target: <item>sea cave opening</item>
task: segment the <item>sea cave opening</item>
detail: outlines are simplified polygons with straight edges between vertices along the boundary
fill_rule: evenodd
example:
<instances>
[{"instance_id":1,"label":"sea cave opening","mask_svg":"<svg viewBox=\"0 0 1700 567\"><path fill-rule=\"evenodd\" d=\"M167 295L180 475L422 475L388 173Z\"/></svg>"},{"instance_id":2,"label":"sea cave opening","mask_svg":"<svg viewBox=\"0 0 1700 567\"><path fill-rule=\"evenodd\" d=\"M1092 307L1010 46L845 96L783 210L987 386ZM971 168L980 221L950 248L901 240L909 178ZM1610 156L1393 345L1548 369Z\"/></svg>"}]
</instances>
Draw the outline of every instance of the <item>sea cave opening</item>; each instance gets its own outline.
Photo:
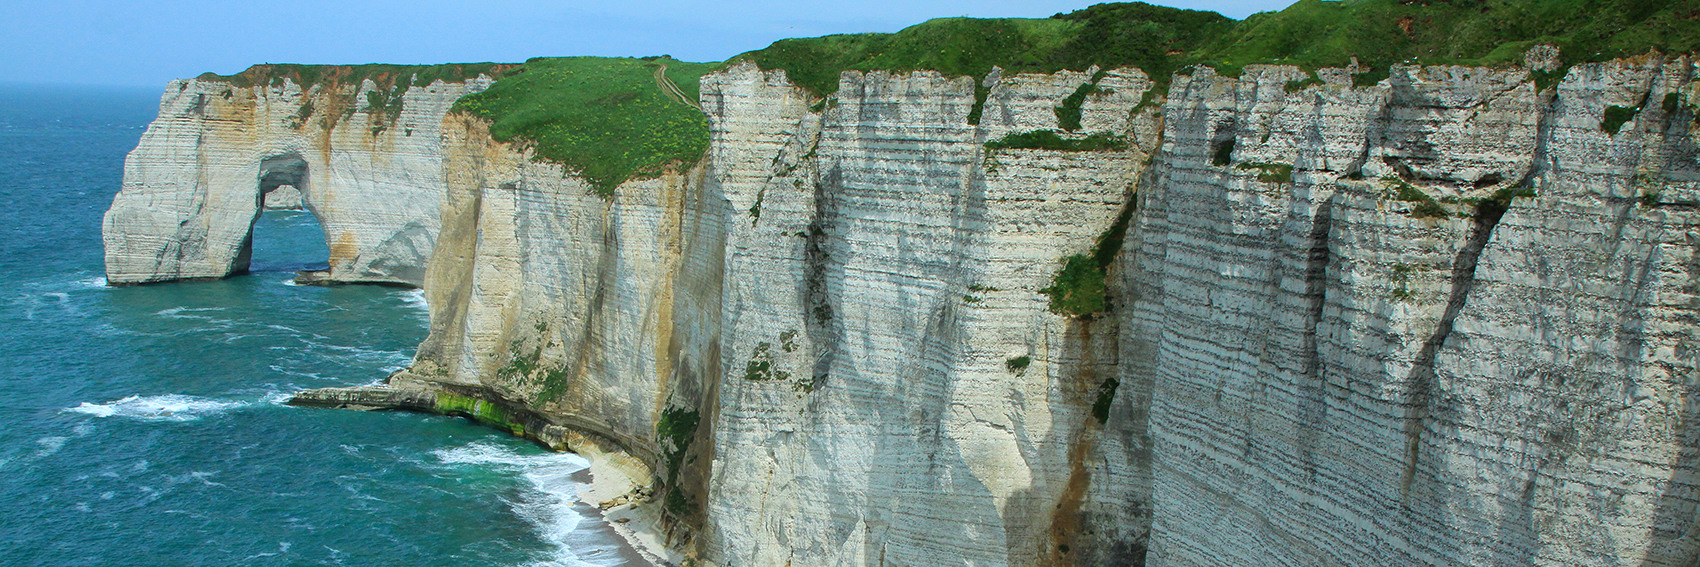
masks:
<instances>
[{"instance_id":1,"label":"sea cave opening","mask_svg":"<svg viewBox=\"0 0 1700 567\"><path fill-rule=\"evenodd\" d=\"M298 154L290 153L262 160L258 172L258 205L237 266L246 265L249 273L310 272L329 270L329 252L323 229L310 204L308 165Z\"/></svg>"}]
</instances>

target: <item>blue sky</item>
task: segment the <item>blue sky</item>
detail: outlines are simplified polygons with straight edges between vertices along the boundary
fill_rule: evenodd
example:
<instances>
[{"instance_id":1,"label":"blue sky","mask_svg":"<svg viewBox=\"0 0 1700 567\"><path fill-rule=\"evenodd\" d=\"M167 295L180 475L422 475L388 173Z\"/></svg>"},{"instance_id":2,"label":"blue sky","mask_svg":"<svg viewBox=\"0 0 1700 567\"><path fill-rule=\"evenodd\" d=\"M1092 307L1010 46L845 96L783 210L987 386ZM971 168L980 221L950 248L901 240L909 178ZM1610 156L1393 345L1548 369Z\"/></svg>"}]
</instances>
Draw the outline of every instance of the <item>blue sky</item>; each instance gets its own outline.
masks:
<instances>
[{"instance_id":1,"label":"blue sky","mask_svg":"<svg viewBox=\"0 0 1700 567\"><path fill-rule=\"evenodd\" d=\"M487 0L456 2L437 0L312 0L256 2L239 0L5 0L0 7L0 82L160 87L168 80L207 72L232 73L256 63L424 63L492 61L517 62L529 57L574 55L633 56L668 54L684 60L715 61L770 44L775 39L859 32L888 32L935 17L1043 17L1088 6L1092 0L874 0L830 3L789 0L729 0L711 3L670 0L585 0L581 1ZM1291 0L1169 0L1155 3L1195 9L1213 10L1235 18L1287 6Z\"/></svg>"}]
</instances>

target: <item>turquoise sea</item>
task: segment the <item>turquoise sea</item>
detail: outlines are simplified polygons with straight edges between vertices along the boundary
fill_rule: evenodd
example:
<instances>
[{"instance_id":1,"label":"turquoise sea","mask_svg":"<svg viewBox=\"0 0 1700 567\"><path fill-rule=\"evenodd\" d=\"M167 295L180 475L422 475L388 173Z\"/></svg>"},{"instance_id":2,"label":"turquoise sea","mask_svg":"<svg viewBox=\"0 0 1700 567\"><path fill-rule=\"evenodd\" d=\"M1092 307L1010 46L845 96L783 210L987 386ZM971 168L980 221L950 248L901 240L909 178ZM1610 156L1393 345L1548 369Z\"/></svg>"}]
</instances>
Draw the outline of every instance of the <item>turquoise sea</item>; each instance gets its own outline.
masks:
<instances>
[{"instance_id":1,"label":"turquoise sea","mask_svg":"<svg viewBox=\"0 0 1700 567\"><path fill-rule=\"evenodd\" d=\"M319 227L306 212L267 212L256 229L253 272L223 281L114 288L104 286L100 226L102 214L121 185L123 161L157 111L158 91L0 85L0 298L0 503L0 566L452 565L615 565L621 563L605 524L572 497L586 463L577 456L543 449L452 417L294 408L281 405L292 390L371 383L406 364L428 327L422 296L415 290L363 286L309 287L289 285L293 271L323 265L327 253Z\"/></svg>"}]
</instances>

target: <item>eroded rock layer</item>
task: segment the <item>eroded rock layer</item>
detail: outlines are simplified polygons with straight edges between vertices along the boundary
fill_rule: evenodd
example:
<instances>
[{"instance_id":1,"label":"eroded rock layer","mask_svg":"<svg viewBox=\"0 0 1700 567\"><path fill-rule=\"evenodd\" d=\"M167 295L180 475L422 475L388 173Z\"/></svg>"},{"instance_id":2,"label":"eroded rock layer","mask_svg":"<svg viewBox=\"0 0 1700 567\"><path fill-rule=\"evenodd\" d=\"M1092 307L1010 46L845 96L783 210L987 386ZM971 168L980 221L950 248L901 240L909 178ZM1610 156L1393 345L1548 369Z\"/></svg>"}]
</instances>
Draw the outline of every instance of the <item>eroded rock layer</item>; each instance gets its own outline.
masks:
<instances>
[{"instance_id":1,"label":"eroded rock layer","mask_svg":"<svg viewBox=\"0 0 1700 567\"><path fill-rule=\"evenodd\" d=\"M330 250L329 271L315 279L333 282L376 282L420 285L436 236L443 184L440 142L442 119L456 99L489 86L487 77L455 83L436 82L406 89L385 88L374 82L317 84L306 90L288 78L248 88L217 80L173 80L162 97L160 113L126 161L124 187L105 216L103 228L108 282L115 285L191 279L216 279L247 270L254 222L268 193L298 191L300 205L318 218ZM382 95L400 90L393 101L371 96L376 89Z\"/></svg>"},{"instance_id":2,"label":"eroded rock layer","mask_svg":"<svg viewBox=\"0 0 1700 567\"><path fill-rule=\"evenodd\" d=\"M1292 67L1254 67L1233 79L1204 70L1177 78L1164 109L1166 149L1143 188L1123 272L1135 297L1127 314L1136 352L1149 354L1129 379L1152 384L1153 517L1149 562L1159 565L1689 565L1696 555L1693 304L1695 148L1692 107L1677 103L1692 87L1692 61L1651 57L1575 67L1553 91L1538 92L1525 68L1400 67L1375 88L1351 88L1345 74L1322 74L1327 84L1293 93L1283 86L1304 76ZM1293 165L1291 183L1260 180L1257 163ZM1613 105L1640 110L1614 134L1601 120Z\"/></svg>"}]
</instances>

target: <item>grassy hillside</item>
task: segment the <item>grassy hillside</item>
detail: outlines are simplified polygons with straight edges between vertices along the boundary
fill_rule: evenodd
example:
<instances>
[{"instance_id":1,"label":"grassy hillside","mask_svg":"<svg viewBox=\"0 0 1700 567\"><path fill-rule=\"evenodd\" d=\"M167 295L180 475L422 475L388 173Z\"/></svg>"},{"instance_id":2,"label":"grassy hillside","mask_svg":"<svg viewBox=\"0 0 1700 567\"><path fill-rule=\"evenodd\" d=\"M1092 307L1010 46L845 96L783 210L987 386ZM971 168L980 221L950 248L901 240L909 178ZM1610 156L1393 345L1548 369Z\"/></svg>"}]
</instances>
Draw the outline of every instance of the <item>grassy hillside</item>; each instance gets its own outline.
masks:
<instances>
[{"instance_id":1,"label":"grassy hillside","mask_svg":"<svg viewBox=\"0 0 1700 567\"><path fill-rule=\"evenodd\" d=\"M657 175L667 168L688 169L708 148L708 124L705 114L662 91L654 75L665 64L667 77L693 102L698 95L698 78L715 68L717 63L687 63L668 58L624 58L572 57L531 59L485 91L462 98L453 108L491 120L491 135L502 142L519 140L535 147L537 157L559 163L579 172L601 195L611 195L615 187L629 178Z\"/></svg>"},{"instance_id":2,"label":"grassy hillside","mask_svg":"<svg viewBox=\"0 0 1700 567\"><path fill-rule=\"evenodd\" d=\"M1013 72L1051 72L1062 69L1085 70L1092 65L1140 67L1162 85L1174 70L1194 64L1211 65L1229 74L1250 63L1280 62L1308 67L1347 65L1353 57L1383 73L1388 65L1408 61L1494 65L1517 61L1528 46L1544 43L1560 45L1566 64L1599 61L1657 50L1688 53L1700 48L1700 0L1302 0L1281 11L1256 14L1238 22L1213 13L1154 6L1142 3L1104 4L1042 20L953 18L933 20L890 34L865 34L782 40L767 48L739 55L731 61L752 61L767 69L785 69L796 83L824 96L834 92L840 71L936 69L948 75L984 76L994 65Z\"/></svg>"},{"instance_id":3,"label":"grassy hillside","mask_svg":"<svg viewBox=\"0 0 1700 567\"><path fill-rule=\"evenodd\" d=\"M955 18L934 19L892 34L858 34L782 40L769 47L737 56L729 62L752 61L766 69L785 69L794 82L824 96L835 92L841 70L886 71L936 70L951 76L984 76L994 65L1012 72L1047 73L1065 69L1084 70L1095 64L1103 66L1137 66L1156 76L1166 76L1186 60L1170 52L1189 53L1231 29L1236 22L1217 13L1161 7L1142 3L1102 4L1047 19L989 19Z\"/></svg>"},{"instance_id":4,"label":"grassy hillside","mask_svg":"<svg viewBox=\"0 0 1700 567\"><path fill-rule=\"evenodd\" d=\"M1536 44L1558 44L1566 64L1592 62L1639 54L1655 48L1668 53L1692 52L1700 47L1700 0L1356 0L1340 2L1302 0L1282 11L1252 15L1215 42L1191 55L1192 62L1215 65L1230 71L1249 63L1277 61L1305 66L1341 66L1354 57L1377 69L1406 61L1437 64L1497 65L1520 61L1523 51Z\"/></svg>"}]
</instances>

